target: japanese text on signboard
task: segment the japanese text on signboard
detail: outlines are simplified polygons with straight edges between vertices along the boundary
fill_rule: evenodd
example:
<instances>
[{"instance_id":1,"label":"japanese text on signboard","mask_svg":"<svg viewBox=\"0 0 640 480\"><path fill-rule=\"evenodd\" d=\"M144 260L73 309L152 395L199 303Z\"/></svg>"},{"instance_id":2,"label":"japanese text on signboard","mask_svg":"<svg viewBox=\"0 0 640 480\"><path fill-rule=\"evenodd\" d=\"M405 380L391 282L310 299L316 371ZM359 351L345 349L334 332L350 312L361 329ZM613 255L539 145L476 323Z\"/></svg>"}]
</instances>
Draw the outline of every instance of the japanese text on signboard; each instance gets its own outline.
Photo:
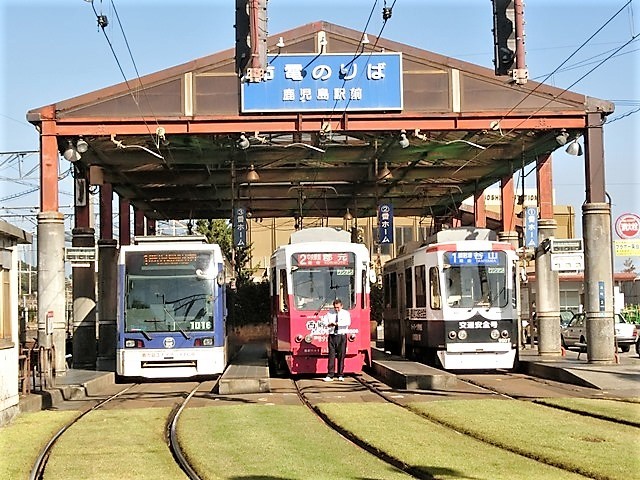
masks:
<instances>
[{"instance_id":1,"label":"japanese text on signboard","mask_svg":"<svg viewBox=\"0 0 640 480\"><path fill-rule=\"evenodd\" d=\"M378 242L381 244L393 243L393 206L390 204L381 204L378 208Z\"/></svg>"},{"instance_id":2,"label":"japanese text on signboard","mask_svg":"<svg viewBox=\"0 0 640 480\"><path fill-rule=\"evenodd\" d=\"M351 254L347 253L299 253L293 255L293 265L301 266L342 266L349 265Z\"/></svg>"},{"instance_id":3,"label":"japanese text on signboard","mask_svg":"<svg viewBox=\"0 0 640 480\"><path fill-rule=\"evenodd\" d=\"M234 242L235 247L242 247L246 246L246 232L247 228L246 221L246 211L244 207L239 207L234 210L233 224Z\"/></svg>"},{"instance_id":4,"label":"japanese text on signboard","mask_svg":"<svg viewBox=\"0 0 640 480\"><path fill-rule=\"evenodd\" d=\"M354 59L352 55L339 54L275 55L268 56L269 63L262 82L242 82L242 112L308 111L329 110L351 111L364 110L402 110L402 62L400 53L376 53L360 56Z\"/></svg>"}]
</instances>

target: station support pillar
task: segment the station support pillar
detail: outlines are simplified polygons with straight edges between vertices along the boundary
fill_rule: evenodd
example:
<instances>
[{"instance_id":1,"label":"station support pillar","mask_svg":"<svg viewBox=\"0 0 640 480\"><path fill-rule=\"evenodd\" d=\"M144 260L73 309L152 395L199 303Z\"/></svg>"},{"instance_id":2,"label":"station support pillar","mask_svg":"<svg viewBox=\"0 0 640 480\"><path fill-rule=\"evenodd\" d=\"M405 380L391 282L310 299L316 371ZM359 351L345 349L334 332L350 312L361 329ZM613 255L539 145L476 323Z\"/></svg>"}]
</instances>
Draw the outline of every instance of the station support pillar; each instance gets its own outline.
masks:
<instances>
[{"instance_id":1,"label":"station support pillar","mask_svg":"<svg viewBox=\"0 0 640 480\"><path fill-rule=\"evenodd\" d=\"M99 273L98 280L98 344L97 369L105 371L115 371L116 349L116 321L117 299L116 293L117 287L117 260L118 254L117 241L113 239L99 239L98 244L98 269Z\"/></svg>"},{"instance_id":2,"label":"station support pillar","mask_svg":"<svg viewBox=\"0 0 640 480\"><path fill-rule=\"evenodd\" d=\"M44 348L40 361L40 367L43 371L46 383L51 384L52 380L52 369L58 376L66 373L65 351L66 329L65 306L64 244L64 218L60 212L40 212L37 226L38 242L37 250L38 262L38 344Z\"/></svg>"},{"instance_id":3,"label":"station support pillar","mask_svg":"<svg viewBox=\"0 0 640 480\"><path fill-rule=\"evenodd\" d=\"M537 284L536 307L536 316L538 343L538 356L561 356L560 326L559 297L559 277L558 272L551 269L551 253L544 245L548 244L545 240L554 238L558 224L552 219L540 219L538 223L538 230L539 246L536 250L535 265Z\"/></svg>"},{"instance_id":4,"label":"station support pillar","mask_svg":"<svg viewBox=\"0 0 640 480\"><path fill-rule=\"evenodd\" d=\"M616 353L614 333L613 276L611 218L611 207L607 197L605 177L603 127L605 120L603 112L592 112L587 115L587 127L585 131L585 172L586 198L582 208L582 219L584 243L585 269L584 285L585 295L585 310L587 341L587 358L589 363L600 364L609 364L615 361Z\"/></svg>"},{"instance_id":5,"label":"station support pillar","mask_svg":"<svg viewBox=\"0 0 640 480\"><path fill-rule=\"evenodd\" d=\"M589 232L584 237L585 263L585 309L587 344L587 358L589 363L606 364L613 363L615 359L614 328L612 320L614 312L611 243L611 206L606 203L587 203L582 206L583 220L583 232Z\"/></svg>"},{"instance_id":6,"label":"station support pillar","mask_svg":"<svg viewBox=\"0 0 640 480\"><path fill-rule=\"evenodd\" d=\"M86 263L80 263L73 266L73 354L72 359L74 368L83 369L95 369L97 354L96 323L95 261ZM72 243L73 247L84 247L95 248L94 228L81 227L81 228L74 228L72 232L73 236Z\"/></svg>"}]
</instances>

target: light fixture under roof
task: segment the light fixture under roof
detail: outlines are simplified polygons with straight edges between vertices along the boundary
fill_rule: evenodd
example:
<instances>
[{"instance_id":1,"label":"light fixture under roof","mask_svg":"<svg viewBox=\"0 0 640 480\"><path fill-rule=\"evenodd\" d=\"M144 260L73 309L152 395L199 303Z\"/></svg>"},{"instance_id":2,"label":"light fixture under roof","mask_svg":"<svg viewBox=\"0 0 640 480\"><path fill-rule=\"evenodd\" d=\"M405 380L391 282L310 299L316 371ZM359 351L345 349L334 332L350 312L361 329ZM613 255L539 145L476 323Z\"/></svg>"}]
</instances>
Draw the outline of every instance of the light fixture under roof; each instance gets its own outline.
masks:
<instances>
[{"instance_id":1,"label":"light fixture under roof","mask_svg":"<svg viewBox=\"0 0 640 480\"><path fill-rule=\"evenodd\" d=\"M260 180L260 177L255 168L253 164L251 164L246 176L246 181L250 183L252 182L256 182Z\"/></svg>"},{"instance_id":2,"label":"light fixture under roof","mask_svg":"<svg viewBox=\"0 0 640 480\"><path fill-rule=\"evenodd\" d=\"M89 144L81 137L77 140L76 145L76 149L79 153L83 153L87 152L89 148Z\"/></svg>"},{"instance_id":3,"label":"light fixture under roof","mask_svg":"<svg viewBox=\"0 0 640 480\"><path fill-rule=\"evenodd\" d=\"M401 131L399 142L400 145L402 149L409 147L410 143L408 139L405 131L403 131L405 130Z\"/></svg>"},{"instance_id":4,"label":"light fixture under roof","mask_svg":"<svg viewBox=\"0 0 640 480\"><path fill-rule=\"evenodd\" d=\"M68 140L68 144L67 147L63 153L63 157L67 160L71 162L75 162L81 159L81 155L73 144L72 140Z\"/></svg>"},{"instance_id":5,"label":"light fixture under roof","mask_svg":"<svg viewBox=\"0 0 640 480\"><path fill-rule=\"evenodd\" d=\"M388 165L385 161L384 167L378 172L377 179L380 180L385 180L393 178L393 177L392 173L388 167Z\"/></svg>"},{"instance_id":6,"label":"light fixture under roof","mask_svg":"<svg viewBox=\"0 0 640 480\"><path fill-rule=\"evenodd\" d=\"M581 146L578 142L576 137L569 145L568 145L565 151L569 154L575 156L580 156L584 153Z\"/></svg>"},{"instance_id":7,"label":"light fixture under roof","mask_svg":"<svg viewBox=\"0 0 640 480\"><path fill-rule=\"evenodd\" d=\"M343 217L344 220L346 221L350 221L353 219L353 215L350 212L349 207L348 209L347 207L346 212Z\"/></svg>"},{"instance_id":8,"label":"light fixture under roof","mask_svg":"<svg viewBox=\"0 0 640 480\"><path fill-rule=\"evenodd\" d=\"M562 129L560 133L555 137L556 142L561 146L565 145L568 142L569 136L568 132L564 129Z\"/></svg>"},{"instance_id":9,"label":"light fixture under roof","mask_svg":"<svg viewBox=\"0 0 640 480\"><path fill-rule=\"evenodd\" d=\"M248 138L246 136L244 132L239 136L239 137L236 143L238 147L242 150L247 150L250 146L250 142Z\"/></svg>"}]
</instances>

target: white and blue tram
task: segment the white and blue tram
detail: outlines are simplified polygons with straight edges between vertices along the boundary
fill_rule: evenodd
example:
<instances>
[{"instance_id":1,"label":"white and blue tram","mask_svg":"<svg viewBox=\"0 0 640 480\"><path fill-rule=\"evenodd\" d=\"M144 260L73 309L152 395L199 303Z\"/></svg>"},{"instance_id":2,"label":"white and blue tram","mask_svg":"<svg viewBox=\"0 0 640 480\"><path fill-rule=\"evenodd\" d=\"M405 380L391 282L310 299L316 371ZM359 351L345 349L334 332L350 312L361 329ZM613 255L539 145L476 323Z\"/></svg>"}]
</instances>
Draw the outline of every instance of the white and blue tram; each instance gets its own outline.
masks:
<instances>
[{"instance_id":1,"label":"white and blue tram","mask_svg":"<svg viewBox=\"0 0 640 480\"><path fill-rule=\"evenodd\" d=\"M184 378L222 373L227 363L226 338L226 285L227 265L218 245L208 244L205 237L197 236L173 237L137 237L132 245L122 247L119 254L117 277L117 332L116 373L123 377L164 378Z\"/></svg>"},{"instance_id":2,"label":"white and blue tram","mask_svg":"<svg viewBox=\"0 0 640 480\"><path fill-rule=\"evenodd\" d=\"M445 370L510 369L514 367L518 345L517 278L517 257L514 247L509 243L496 241L494 232L486 229L461 228L440 231L422 245L407 246L398 257L385 263L383 271L384 303L384 336L385 350L434 365L440 364Z\"/></svg>"}]
</instances>

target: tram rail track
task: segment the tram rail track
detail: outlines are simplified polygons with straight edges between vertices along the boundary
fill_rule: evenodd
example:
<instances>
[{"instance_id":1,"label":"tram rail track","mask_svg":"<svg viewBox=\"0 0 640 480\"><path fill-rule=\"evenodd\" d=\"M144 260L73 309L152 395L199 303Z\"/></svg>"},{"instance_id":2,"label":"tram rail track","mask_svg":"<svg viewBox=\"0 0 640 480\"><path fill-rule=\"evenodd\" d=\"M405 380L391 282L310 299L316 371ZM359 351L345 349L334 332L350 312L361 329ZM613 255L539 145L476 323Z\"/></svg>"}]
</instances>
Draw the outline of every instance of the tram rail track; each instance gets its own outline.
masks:
<instances>
[{"instance_id":1,"label":"tram rail track","mask_svg":"<svg viewBox=\"0 0 640 480\"><path fill-rule=\"evenodd\" d=\"M201 480L202 477L195 471L184 454L177 438L177 426L181 415L191 399L204 384L200 382L188 395L181 404L175 406L170 413L167 424L167 438L169 448L174 459L184 473L188 476L190 480ZM221 376L218 376L212 389L213 390L218 386Z\"/></svg>"},{"instance_id":2,"label":"tram rail track","mask_svg":"<svg viewBox=\"0 0 640 480\"><path fill-rule=\"evenodd\" d=\"M99 402L91 407L85 410L79 415L69 422L56 432L43 448L36 460L32 468L29 476L29 480L39 480L43 479L47 463L54 446L66 431L84 417L90 413L101 408L113 400L119 397L137 385L138 384L133 384Z\"/></svg>"},{"instance_id":3,"label":"tram rail track","mask_svg":"<svg viewBox=\"0 0 640 480\"><path fill-rule=\"evenodd\" d=\"M548 461L532 453L528 453L514 447L510 448L501 443L492 441L465 429L461 429L447 422L413 409L409 406L385 393L375 386L364 380L359 376L355 376L354 379L364 387L387 402L402 408L419 417L430 421L459 434L463 435L504 451L509 452L528 459L548 466L557 468L567 473L580 474L574 470L566 468L556 462ZM484 389L491 393L508 399L519 400L501 392L495 392L488 388Z\"/></svg>"},{"instance_id":4,"label":"tram rail track","mask_svg":"<svg viewBox=\"0 0 640 480\"><path fill-rule=\"evenodd\" d=\"M415 478L425 480L432 480L436 478L424 471L411 466L368 443L350 432L341 427L317 407L311 403L302 390L298 381L294 379L293 382L297 394L301 402L317 417L332 430L349 442L375 456L389 465L410 475Z\"/></svg>"}]
</instances>

